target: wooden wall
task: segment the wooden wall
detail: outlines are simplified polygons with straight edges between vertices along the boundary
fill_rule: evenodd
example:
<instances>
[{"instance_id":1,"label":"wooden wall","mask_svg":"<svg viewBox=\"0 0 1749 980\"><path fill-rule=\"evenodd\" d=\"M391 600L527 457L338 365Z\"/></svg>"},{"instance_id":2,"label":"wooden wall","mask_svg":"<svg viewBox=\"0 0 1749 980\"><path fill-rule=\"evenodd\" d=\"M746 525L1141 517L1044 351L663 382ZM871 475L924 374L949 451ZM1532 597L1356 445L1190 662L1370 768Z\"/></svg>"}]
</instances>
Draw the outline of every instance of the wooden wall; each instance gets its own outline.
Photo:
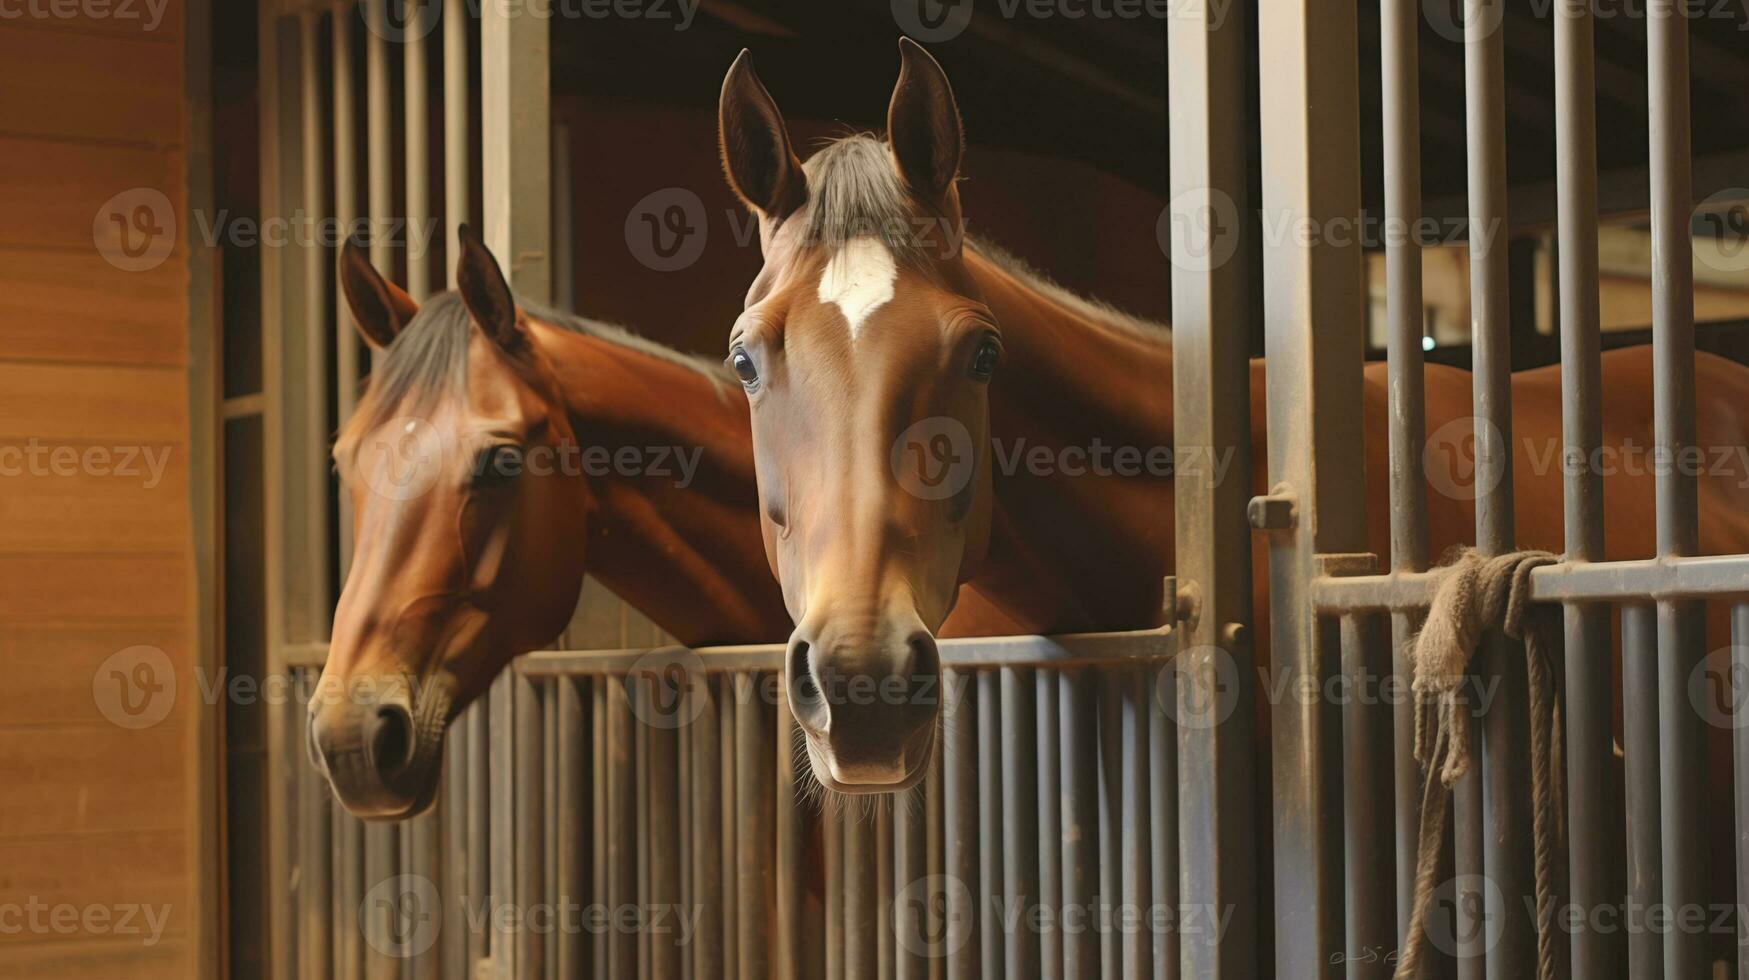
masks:
<instances>
[{"instance_id":1,"label":"wooden wall","mask_svg":"<svg viewBox=\"0 0 1749 980\"><path fill-rule=\"evenodd\" d=\"M0 20L0 289L0 670L0 978L189 978L200 973L200 849L218 846L197 838L199 685L195 676L186 237L193 226L185 211L184 4L168 0L154 25L149 4L131 4L138 17L119 15L119 3L66 19L30 14ZM105 256L126 258L102 209L114 196L138 187L165 194L179 228L174 249L154 268L126 272ZM133 688L130 707L168 714L149 728L116 723L121 683L166 683L165 663L176 675L157 695ZM144 462L122 468L122 455L147 452L166 463L156 480ZM145 907L168 918L156 943L146 925ZM114 452L108 464L87 450Z\"/></svg>"}]
</instances>

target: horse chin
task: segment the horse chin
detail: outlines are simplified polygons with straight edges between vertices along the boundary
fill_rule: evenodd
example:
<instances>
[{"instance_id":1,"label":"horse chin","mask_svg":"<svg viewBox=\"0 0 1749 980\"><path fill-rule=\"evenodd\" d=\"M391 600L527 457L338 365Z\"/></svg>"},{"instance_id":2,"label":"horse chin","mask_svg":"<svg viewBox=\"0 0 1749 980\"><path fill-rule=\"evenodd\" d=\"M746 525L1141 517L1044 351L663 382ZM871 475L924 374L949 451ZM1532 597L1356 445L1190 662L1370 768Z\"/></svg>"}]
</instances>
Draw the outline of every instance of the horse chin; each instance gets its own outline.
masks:
<instances>
[{"instance_id":1,"label":"horse chin","mask_svg":"<svg viewBox=\"0 0 1749 980\"><path fill-rule=\"evenodd\" d=\"M905 774L897 780L886 782L843 782L831 775L831 768L811 736L805 738L812 776L821 787L830 792L846 796L860 796L902 793L913 788L928 775L935 736L935 726L930 726L926 738L920 740L919 744L908 748L905 753Z\"/></svg>"}]
</instances>

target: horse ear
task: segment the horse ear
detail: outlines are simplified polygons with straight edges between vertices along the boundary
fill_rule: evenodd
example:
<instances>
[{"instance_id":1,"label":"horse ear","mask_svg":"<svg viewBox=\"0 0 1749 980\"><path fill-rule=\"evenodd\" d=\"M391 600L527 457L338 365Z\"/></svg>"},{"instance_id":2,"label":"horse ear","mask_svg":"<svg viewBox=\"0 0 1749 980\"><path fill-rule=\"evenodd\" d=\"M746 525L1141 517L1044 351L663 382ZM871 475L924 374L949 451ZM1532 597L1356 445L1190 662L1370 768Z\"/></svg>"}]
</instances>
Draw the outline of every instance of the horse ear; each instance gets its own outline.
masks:
<instances>
[{"instance_id":1,"label":"horse ear","mask_svg":"<svg viewBox=\"0 0 1749 980\"><path fill-rule=\"evenodd\" d=\"M466 223L458 228L458 238L461 246L457 270L457 286L464 303L476 325L501 349L515 355L524 349L528 338L519 324L515 300L496 260L475 231Z\"/></svg>"},{"instance_id":2,"label":"horse ear","mask_svg":"<svg viewBox=\"0 0 1749 980\"><path fill-rule=\"evenodd\" d=\"M342 247L338 268L338 277L358 330L372 347L381 349L392 343L397 335L418 314L418 304L405 292L385 279L371 263L367 249L361 239L355 238L347 241Z\"/></svg>"},{"instance_id":3,"label":"horse ear","mask_svg":"<svg viewBox=\"0 0 1749 980\"><path fill-rule=\"evenodd\" d=\"M801 207L807 200L807 184L800 160L794 152L781 112L753 69L749 52L744 49L730 68L724 80L719 103L719 142L722 161L730 186L745 203L779 222Z\"/></svg>"},{"instance_id":4,"label":"horse ear","mask_svg":"<svg viewBox=\"0 0 1749 980\"><path fill-rule=\"evenodd\" d=\"M902 65L888 110L888 135L898 170L912 192L928 202L939 202L957 176L963 152L963 135L960 116L946 74L936 60L919 44L903 36L899 42Z\"/></svg>"}]
</instances>

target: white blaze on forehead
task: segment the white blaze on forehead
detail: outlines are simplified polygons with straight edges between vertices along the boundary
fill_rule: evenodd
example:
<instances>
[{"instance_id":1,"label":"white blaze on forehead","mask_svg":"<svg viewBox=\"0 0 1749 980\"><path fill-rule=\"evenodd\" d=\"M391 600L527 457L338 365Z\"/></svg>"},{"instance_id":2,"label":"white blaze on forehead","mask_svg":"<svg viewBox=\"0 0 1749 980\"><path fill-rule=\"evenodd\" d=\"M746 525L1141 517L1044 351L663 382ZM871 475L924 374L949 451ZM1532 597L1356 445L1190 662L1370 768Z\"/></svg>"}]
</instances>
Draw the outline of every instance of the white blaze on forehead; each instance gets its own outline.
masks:
<instances>
[{"instance_id":1,"label":"white blaze on forehead","mask_svg":"<svg viewBox=\"0 0 1749 980\"><path fill-rule=\"evenodd\" d=\"M859 237L847 242L834 253L823 271L818 288L818 296L822 302L835 303L846 318L853 340L863 324L872 313L893 297L897 271L893 256L884 243L872 237Z\"/></svg>"}]
</instances>

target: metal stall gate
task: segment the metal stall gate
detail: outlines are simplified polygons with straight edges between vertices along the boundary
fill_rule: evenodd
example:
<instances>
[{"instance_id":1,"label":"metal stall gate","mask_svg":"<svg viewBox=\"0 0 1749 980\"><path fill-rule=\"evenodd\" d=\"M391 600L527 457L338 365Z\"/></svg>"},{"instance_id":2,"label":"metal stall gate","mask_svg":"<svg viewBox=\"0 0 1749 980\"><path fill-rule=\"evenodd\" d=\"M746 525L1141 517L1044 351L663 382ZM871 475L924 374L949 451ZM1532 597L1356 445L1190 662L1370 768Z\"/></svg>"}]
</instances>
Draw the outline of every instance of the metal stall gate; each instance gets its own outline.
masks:
<instances>
[{"instance_id":1,"label":"metal stall gate","mask_svg":"<svg viewBox=\"0 0 1749 980\"><path fill-rule=\"evenodd\" d=\"M1735 601L1734 672L1749 650L1749 556L1698 557L1696 480L1683 466L1664 465L1656 476L1656 558L1604 562L1603 477L1592 461L1601 442L1597 171L1592 8L1585 0L1554 3L1558 224L1566 556L1530 576L1531 598L1564 609L1566 852L1559 901L1583 912L1624 907L1708 910L1704 723L1688 689L1705 653L1703 601ZM1299 239L1265 243L1270 498L1255 502L1254 515L1269 537L1273 658L1292 683L1365 667L1408 678L1410 642L1426 615L1439 572L1429 572L1419 252L1406 235L1388 247L1390 572L1379 574L1368 551L1361 493L1363 288L1358 244ZM1355 959L1359 951L1400 949L1412 897L1421 772L1414 759L1411 706L1399 705L1394 720L1360 706L1278 705L1274 718L1276 975L1304 977L1345 961L1347 976L1386 976L1392 964ZM1539 959L1535 916L1524 903L1534 892L1524 654L1485 643L1479 671L1506 682L1475 728L1477 762L1454 790L1455 875L1449 929L1458 977L1531 977ZM1356 8L1339 0L1264 0L1258 40L1272 67L1261 76L1263 209L1329 227L1361 214ZM1654 424L1658 452L1671 462L1696 445L1687 14L1683 4L1653 0L1645 8L1651 133L1649 183L1654 294ZM1505 235L1470 235L1474 341L1473 409L1477 467L1476 544L1489 556L1513 551L1515 544ZM1464 0L1463 15L1470 228L1505 230L1504 0ZM1416 34L1423 6L1413 0L1381 0L1386 221L1407 228L1421 216ZM1708 927L1635 927L1588 918L1554 938L1574 977L1712 977ZM1611 839L1611 606L1621 607L1627 840ZM1737 903L1749 898L1746 789L1747 728L1736 727ZM1749 975L1749 952L1726 921L1738 975ZM1392 654L1382 650L1376 619L1389 615Z\"/></svg>"}]
</instances>

